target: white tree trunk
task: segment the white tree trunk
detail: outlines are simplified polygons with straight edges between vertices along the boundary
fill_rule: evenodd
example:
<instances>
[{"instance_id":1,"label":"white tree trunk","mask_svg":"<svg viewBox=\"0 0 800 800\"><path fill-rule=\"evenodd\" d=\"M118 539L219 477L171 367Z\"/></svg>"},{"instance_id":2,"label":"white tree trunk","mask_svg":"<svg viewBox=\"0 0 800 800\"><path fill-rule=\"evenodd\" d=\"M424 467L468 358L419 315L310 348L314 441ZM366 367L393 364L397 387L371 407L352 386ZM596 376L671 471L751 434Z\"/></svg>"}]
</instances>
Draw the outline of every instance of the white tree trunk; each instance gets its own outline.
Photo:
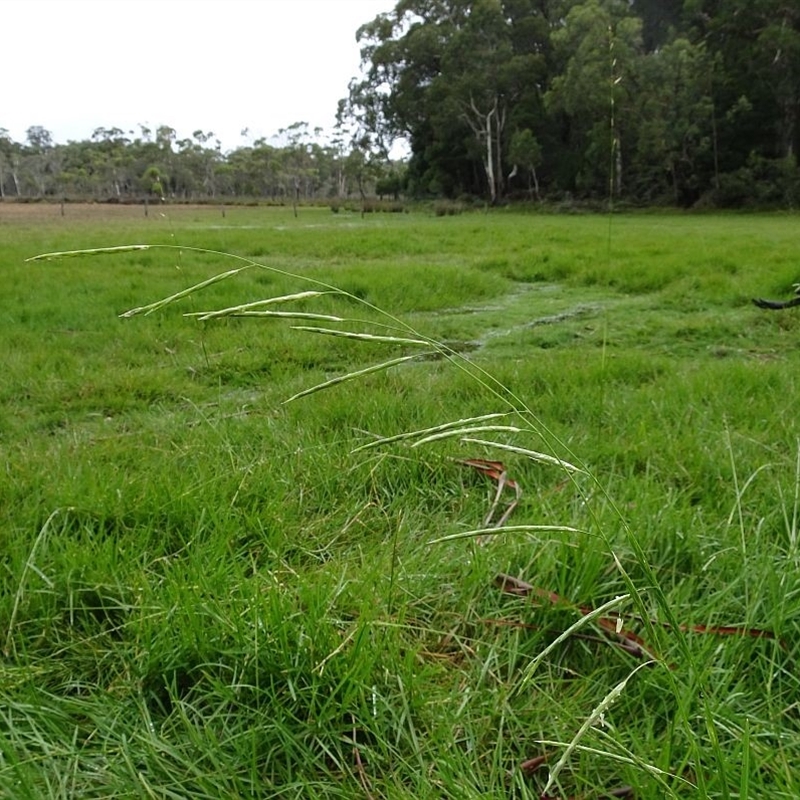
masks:
<instances>
[{"instance_id":1,"label":"white tree trunk","mask_svg":"<svg viewBox=\"0 0 800 800\"><path fill-rule=\"evenodd\" d=\"M470 106L471 114L465 114L466 119L479 141L485 140L484 168L486 173L490 201L493 205L497 199L502 178L502 173L500 161L500 138L504 123L505 114L498 113L498 101L495 95L490 111L484 113L477 108L473 98L470 98ZM493 117L496 119L493 127Z\"/></svg>"}]
</instances>

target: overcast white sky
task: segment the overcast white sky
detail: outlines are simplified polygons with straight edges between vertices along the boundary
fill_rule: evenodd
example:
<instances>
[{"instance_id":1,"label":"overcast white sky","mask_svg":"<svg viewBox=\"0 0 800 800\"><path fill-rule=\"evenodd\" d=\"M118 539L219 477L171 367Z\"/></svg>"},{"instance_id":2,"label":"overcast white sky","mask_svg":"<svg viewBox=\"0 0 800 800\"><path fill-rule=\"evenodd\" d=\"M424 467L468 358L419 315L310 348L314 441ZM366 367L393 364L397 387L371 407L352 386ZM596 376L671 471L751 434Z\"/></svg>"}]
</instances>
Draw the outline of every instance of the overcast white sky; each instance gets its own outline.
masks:
<instances>
[{"instance_id":1,"label":"overcast white sky","mask_svg":"<svg viewBox=\"0 0 800 800\"><path fill-rule=\"evenodd\" d=\"M182 139L198 129L215 132L226 151L247 143L239 134L248 127L251 139L269 137L297 120L332 130L338 99L346 95L349 79L358 74L360 58L355 33L360 25L393 8L396 0L0 0L0 24L3 30L0 123L16 141L24 141L27 127L39 124L52 132L55 142L88 139L96 127L117 127L140 134L139 124L172 126Z\"/></svg>"}]
</instances>

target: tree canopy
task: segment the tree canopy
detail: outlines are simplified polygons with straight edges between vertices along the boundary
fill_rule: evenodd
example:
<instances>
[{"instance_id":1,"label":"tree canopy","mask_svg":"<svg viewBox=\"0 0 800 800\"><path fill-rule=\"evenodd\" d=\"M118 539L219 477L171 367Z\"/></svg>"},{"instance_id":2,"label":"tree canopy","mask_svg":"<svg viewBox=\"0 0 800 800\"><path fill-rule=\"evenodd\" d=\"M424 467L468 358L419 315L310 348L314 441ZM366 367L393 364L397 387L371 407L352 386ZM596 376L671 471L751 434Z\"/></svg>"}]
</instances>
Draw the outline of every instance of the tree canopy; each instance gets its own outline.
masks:
<instances>
[{"instance_id":1,"label":"tree canopy","mask_svg":"<svg viewBox=\"0 0 800 800\"><path fill-rule=\"evenodd\" d=\"M800 140L800 7L785 0L399 0L394 9L363 25L358 32L365 74L350 87L354 107L369 103L372 134L383 141L405 136L410 143L409 188L419 194L480 195L492 201L529 192L535 172L536 193L552 197L625 198L638 202L689 205L701 200L720 205L755 203L793 204L800 193L796 156Z\"/></svg>"}]
</instances>

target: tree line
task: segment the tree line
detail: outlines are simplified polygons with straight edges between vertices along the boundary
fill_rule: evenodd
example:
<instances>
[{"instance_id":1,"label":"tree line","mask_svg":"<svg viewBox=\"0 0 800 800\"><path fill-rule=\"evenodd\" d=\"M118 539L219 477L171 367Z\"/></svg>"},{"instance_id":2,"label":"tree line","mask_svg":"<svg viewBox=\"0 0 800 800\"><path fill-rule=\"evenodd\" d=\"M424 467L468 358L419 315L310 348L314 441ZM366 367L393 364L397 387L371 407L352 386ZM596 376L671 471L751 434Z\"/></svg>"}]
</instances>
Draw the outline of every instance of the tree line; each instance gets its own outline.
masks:
<instances>
[{"instance_id":1,"label":"tree line","mask_svg":"<svg viewBox=\"0 0 800 800\"><path fill-rule=\"evenodd\" d=\"M419 195L481 196L495 203L509 197L626 199L637 203L681 205L794 205L800 198L796 153L800 144L800 5L794 0L399 0L394 8L359 28L364 74L351 83L346 106L364 135L379 147L399 136L409 141L408 191Z\"/></svg>"},{"instance_id":2,"label":"tree line","mask_svg":"<svg viewBox=\"0 0 800 800\"><path fill-rule=\"evenodd\" d=\"M800 4L794 0L398 0L393 10L365 23L355 34L361 44L362 69L339 104L335 134L326 140L302 122L281 131L276 144L263 139L224 153L213 133L200 130L181 140L170 126L124 132L117 128L97 128L89 140L55 144L48 130L32 125L21 144L0 127L0 197L66 197L119 200L155 195L180 199L257 198L295 202L367 194L480 199L494 203L516 198L557 201L577 199L687 206L795 206L800 200L800 175L795 157L800 146ZM398 138L411 147L407 164L393 164L387 155Z\"/></svg>"},{"instance_id":3,"label":"tree line","mask_svg":"<svg viewBox=\"0 0 800 800\"><path fill-rule=\"evenodd\" d=\"M164 125L152 129L141 125L136 133L115 128L97 128L88 140L54 143L52 133L41 126L29 126L24 143L12 140L6 129L0 128L0 198L61 198L119 202L139 201L147 197L183 200L214 200L226 198L264 199L285 204L376 193L396 196L400 190L400 167L351 143L344 121L329 141L324 141L321 129L312 129L300 121L278 132L274 144L263 138L225 153L213 133L197 129L190 137L179 139L174 128Z\"/></svg>"}]
</instances>

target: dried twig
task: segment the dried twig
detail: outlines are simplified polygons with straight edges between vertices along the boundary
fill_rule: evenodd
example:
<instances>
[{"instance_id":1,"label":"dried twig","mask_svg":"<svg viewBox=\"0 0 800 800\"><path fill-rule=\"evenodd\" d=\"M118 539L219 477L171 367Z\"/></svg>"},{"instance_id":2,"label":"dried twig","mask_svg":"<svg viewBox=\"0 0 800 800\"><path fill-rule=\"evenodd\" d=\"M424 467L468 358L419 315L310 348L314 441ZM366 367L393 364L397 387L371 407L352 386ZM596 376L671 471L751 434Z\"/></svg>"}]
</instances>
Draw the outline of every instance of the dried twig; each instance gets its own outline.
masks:
<instances>
[{"instance_id":1,"label":"dried twig","mask_svg":"<svg viewBox=\"0 0 800 800\"><path fill-rule=\"evenodd\" d=\"M500 573L495 579L495 584L503 592L521 597L535 597L543 599L553 604L565 605L577 610L584 616L595 611L591 607L576 605L554 593L534 586L520 579ZM653 651L638 635L624 628L621 616L613 613L598 618L597 622L607 635L617 638L619 646L636 657L656 658ZM700 624L692 625L685 624L678 627L683 632L729 636L739 636L777 640L781 647L786 648L785 643L776 637L774 632L758 628L742 626L717 626ZM649 624L667 629L671 628L670 624L648 619ZM628 618L642 623L646 621L640 616L633 614Z\"/></svg>"},{"instance_id":2,"label":"dried twig","mask_svg":"<svg viewBox=\"0 0 800 800\"><path fill-rule=\"evenodd\" d=\"M545 765L549 757L546 753L541 755L527 759L519 765L519 769L527 775L531 775Z\"/></svg>"},{"instance_id":3,"label":"dried twig","mask_svg":"<svg viewBox=\"0 0 800 800\"><path fill-rule=\"evenodd\" d=\"M507 522L511 514L519 503L522 493L520 485L515 481L508 478L506 468L502 462L483 459L472 459L458 460L460 464L474 468L490 479L496 482L497 486L496 493L488 513L483 523L484 528L492 527L500 528ZM509 503L501 517L494 524L492 522L505 486L511 489L515 492L515 499Z\"/></svg>"},{"instance_id":4,"label":"dried twig","mask_svg":"<svg viewBox=\"0 0 800 800\"><path fill-rule=\"evenodd\" d=\"M587 606L579 606L574 604L555 593L538 588L520 579L500 573L495 579L495 583L503 592L522 597L532 596L542 598L553 604L564 605L576 610L583 616L595 613L595 609ZM621 623L621 617L615 616L600 616L597 620L598 625L610 636L617 639L618 646L638 658L646 658L654 660L658 660L652 649L645 643L643 639L634 633L625 629Z\"/></svg>"},{"instance_id":5,"label":"dried twig","mask_svg":"<svg viewBox=\"0 0 800 800\"><path fill-rule=\"evenodd\" d=\"M367 800L375 800L374 796L371 791L371 787L360 753L357 742L357 731L354 726L352 733L353 749L353 753L356 770Z\"/></svg>"}]
</instances>

